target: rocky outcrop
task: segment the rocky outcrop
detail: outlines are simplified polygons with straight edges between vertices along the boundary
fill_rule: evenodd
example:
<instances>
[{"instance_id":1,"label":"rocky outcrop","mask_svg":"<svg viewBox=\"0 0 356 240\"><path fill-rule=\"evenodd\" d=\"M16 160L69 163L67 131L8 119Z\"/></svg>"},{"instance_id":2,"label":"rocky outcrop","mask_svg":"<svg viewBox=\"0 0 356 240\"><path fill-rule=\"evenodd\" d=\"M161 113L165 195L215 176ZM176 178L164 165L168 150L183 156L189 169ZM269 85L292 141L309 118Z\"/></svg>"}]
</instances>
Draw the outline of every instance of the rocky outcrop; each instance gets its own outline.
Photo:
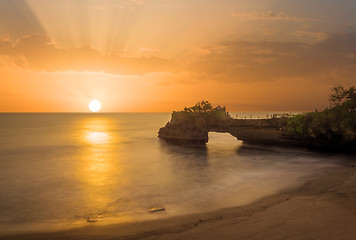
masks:
<instances>
[{"instance_id":1,"label":"rocky outcrop","mask_svg":"<svg viewBox=\"0 0 356 240\"><path fill-rule=\"evenodd\" d=\"M284 130L287 124L287 118L257 119L231 119L227 117L221 118L217 118L203 114L188 113L182 115L178 113L173 113L171 121L167 123L165 127L161 128L158 133L158 137L171 144L184 145L205 145L208 141L208 132L219 132L228 133L247 144L270 145L290 147L300 147L324 151L339 152L355 152L355 143L353 142L346 144L341 141L332 141L329 139L300 138L287 136Z\"/></svg>"},{"instance_id":2,"label":"rocky outcrop","mask_svg":"<svg viewBox=\"0 0 356 240\"><path fill-rule=\"evenodd\" d=\"M173 112L171 119L165 126L159 130L158 137L169 143L183 145L190 145L194 144L203 145L208 142L208 132L223 132L228 133L247 144L255 144L310 148L324 151L343 152L356 152L356 141L344 141L336 137L331 138L299 136L288 135L286 129L288 129L288 117L264 119L231 119L225 109L220 107L204 111L191 111L192 108L177 112Z\"/></svg>"},{"instance_id":3,"label":"rocky outcrop","mask_svg":"<svg viewBox=\"0 0 356 240\"><path fill-rule=\"evenodd\" d=\"M226 116L221 117L217 117L204 113L190 113L174 112L172 115L171 121L166 124L165 127L161 128L158 133L158 137L170 143L177 144L206 144L208 141L208 132L227 132L246 143L257 144L288 144L288 141L283 136L281 129L286 124L286 119L256 119L252 120L232 119Z\"/></svg>"},{"instance_id":4,"label":"rocky outcrop","mask_svg":"<svg viewBox=\"0 0 356 240\"><path fill-rule=\"evenodd\" d=\"M167 142L175 144L183 145L188 144L197 144L199 145L204 144L208 142L208 130L204 128L195 128L190 126L190 124L186 125L182 124L178 125L170 124L172 123L167 123L165 127L164 127L159 130L158 136L160 139L164 139Z\"/></svg>"},{"instance_id":5,"label":"rocky outcrop","mask_svg":"<svg viewBox=\"0 0 356 240\"><path fill-rule=\"evenodd\" d=\"M165 127L161 128L158 133L158 137L167 141L168 142L176 144L204 144L208 142L208 132L209 134L208 118L204 114L192 113L177 112L173 112L172 116L171 121L166 124Z\"/></svg>"}]
</instances>

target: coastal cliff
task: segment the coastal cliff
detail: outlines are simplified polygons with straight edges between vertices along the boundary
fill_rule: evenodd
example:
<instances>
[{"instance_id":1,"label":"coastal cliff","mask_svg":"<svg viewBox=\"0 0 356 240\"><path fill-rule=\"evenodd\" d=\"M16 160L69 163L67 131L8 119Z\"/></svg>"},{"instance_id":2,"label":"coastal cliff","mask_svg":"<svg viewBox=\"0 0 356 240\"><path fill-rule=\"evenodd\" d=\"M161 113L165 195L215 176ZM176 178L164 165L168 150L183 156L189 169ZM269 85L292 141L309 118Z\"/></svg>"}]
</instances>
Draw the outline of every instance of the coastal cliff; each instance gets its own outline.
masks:
<instances>
[{"instance_id":1,"label":"coastal cliff","mask_svg":"<svg viewBox=\"0 0 356 240\"><path fill-rule=\"evenodd\" d=\"M225 111L198 112L188 112L182 111L180 112L173 112L171 119L165 126L159 130L158 137L167 141L168 142L178 144L204 144L208 142L208 134L212 128L217 128L225 125L228 119Z\"/></svg>"},{"instance_id":2,"label":"coastal cliff","mask_svg":"<svg viewBox=\"0 0 356 240\"><path fill-rule=\"evenodd\" d=\"M201 113L172 112L171 120L164 127L159 130L158 137L170 143L175 144L189 145L194 144L206 144L208 141L208 132L224 132L229 133L237 139L249 144L284 144L282 145L291 144L291 140L284 137L282 129L286 124L286 118L260 119L232 119L226 114L222 114L217 118L213 114Z\"/></svg>"},{"instance_id":3,"label":"coastal cliff","mask_svg":"<svg viewBox=\"0 0 356 240\"><path fill-rule=\"evenodd\" d=\"M158 137L170 143L177 144L206 144L208 141L208 132L227 132L246 143L261 144L290 144L290 140L287 140L283 135L282 129L286 126L287 118L255 119L232 119L227 112L225 107L220 107L212 108L211 103L203 101L190 108L186 108L182 111L175 111L172 113L171 120L162 128L158 131Z\"/></svg>"},{"instance_id":4,"label":"coastal cliff","mask_svg":"<svg viewBox=\"0 0 356 240\"><path fill-rule=\"evenodd\" d=\"M292 124L297 118L293 117L289 118L287 117L263 119L232 119L226 111L225 107L212 108L211 104L203 101L190 108L186 108L182 111L176 111L172 113L171 120L163 127L158 131L158 137L171 144L186 145L204 145L209 141L208 136L209 132L217 132L228 133L247 144L273 145L277 146L296 147L310 148L325 151L350 152L355 152L355 137L342 138L341 135L312 135L314 136L304 135L290 134ZM209 107L204 108L208 103Z\"/></svg>"}]
</instances>

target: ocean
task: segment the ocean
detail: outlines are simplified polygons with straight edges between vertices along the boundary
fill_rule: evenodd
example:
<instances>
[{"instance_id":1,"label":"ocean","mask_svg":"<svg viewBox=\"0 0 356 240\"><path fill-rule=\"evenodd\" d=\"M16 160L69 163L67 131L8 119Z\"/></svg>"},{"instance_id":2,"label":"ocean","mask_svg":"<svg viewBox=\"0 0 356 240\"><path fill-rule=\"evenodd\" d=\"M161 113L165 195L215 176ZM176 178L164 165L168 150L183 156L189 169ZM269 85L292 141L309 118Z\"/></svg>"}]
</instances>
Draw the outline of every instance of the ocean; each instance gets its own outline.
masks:
<instances>
[{"instance_id":1,"label":"ocean","mask_svg":"<svg viewBox=\"0 0 356 240\"><path fill-rule=\"evenodd\" d=\"M36 113L2 113L0 120L0 235L65 229L92 224L107 224L151 220L195 213L214 211L224 208L249 204L263 197L277 193L285 189L298 186L328 169L338 167L343 160L342 156L317 153L299 149L248 146L226 133L209 133L209 143L204 147L172 146L158 139L157 132L170 118L170 113L112 113L108 114ZM148 209L165 207L165 211L150 213Z\"/></svg>"}]
</instances>

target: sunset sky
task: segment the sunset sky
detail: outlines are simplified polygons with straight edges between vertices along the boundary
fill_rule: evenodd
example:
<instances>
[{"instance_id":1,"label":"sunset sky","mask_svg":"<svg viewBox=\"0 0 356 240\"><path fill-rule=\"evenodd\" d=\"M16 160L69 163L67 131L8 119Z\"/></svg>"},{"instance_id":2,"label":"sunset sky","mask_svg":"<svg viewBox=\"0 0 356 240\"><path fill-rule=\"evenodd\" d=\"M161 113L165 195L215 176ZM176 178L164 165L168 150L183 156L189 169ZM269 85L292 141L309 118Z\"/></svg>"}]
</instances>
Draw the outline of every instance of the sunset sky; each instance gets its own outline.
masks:
<instances>
[{"instance_id":1,"label":"sunset sky","mask_svg":"<svg viewBox=\"0 0 356 240\"><path fill-rule=\"evenodd\" d=\"M89 100L96 99L101 100L103 112L168 112L190 106L203 99L208 100L214 104L226 105L229 111L310 111L327 107L330 87L341 84L347 87L356 84L356 4L354 0L207 0L0 0L0 112L87 112Z\"/></svg>"}]
</instances>

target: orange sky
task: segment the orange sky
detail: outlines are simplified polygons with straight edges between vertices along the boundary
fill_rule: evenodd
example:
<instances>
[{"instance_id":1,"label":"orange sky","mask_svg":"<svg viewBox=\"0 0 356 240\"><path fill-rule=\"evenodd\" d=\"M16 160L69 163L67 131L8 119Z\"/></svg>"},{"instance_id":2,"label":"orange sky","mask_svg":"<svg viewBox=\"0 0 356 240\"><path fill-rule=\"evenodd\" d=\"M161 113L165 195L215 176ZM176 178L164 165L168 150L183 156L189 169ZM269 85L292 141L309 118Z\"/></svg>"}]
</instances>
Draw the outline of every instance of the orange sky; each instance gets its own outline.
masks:
<instances>
[{"instance_id":1,"label":"orange sky","mask_svg":"<svg viewBox=\"0 0 356 240\"><path fill-rule=\"evenodd\" d=\"M203 99L209 100L215 105L226 105L229 111L309 111L326 107L330 87L341 84L347 87L356 84L356 6L352 0L303 0L299 1L261 0L170 0L64 0L58 1L36 0L2 0L0 7L0 112L87 112L90 99L101 100L103 112L168 112L190 106Z\"/></svg>"}]
</instances>

